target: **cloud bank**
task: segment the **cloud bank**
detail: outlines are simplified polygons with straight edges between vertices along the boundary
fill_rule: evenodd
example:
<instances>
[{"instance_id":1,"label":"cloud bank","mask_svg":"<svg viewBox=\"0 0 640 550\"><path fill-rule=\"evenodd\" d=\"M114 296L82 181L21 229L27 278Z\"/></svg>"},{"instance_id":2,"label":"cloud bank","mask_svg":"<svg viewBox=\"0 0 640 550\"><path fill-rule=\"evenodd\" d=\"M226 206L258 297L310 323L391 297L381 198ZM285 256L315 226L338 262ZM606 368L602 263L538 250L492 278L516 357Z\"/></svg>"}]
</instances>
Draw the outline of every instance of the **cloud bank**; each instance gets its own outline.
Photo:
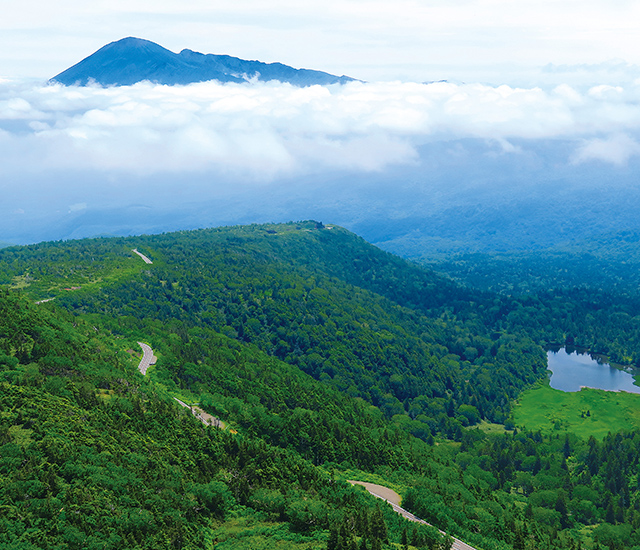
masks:
<instances>
[{"instance_id":1,"label":"cloud bank","mask_svg":"<svg viewBox=\"0 0 640 550\"><path fill-rule=\"evenodd\" d=\"M128 87L66 87L58 85L38 85L0 81L0 160L5 174L92 170L116 174L216 173L250 182L266 182L282 177L336 171L374 172L418 162L418 149L435 142L475 139L498 143L501 154L518 154L538 141L563 140L574 144L565 163L603 162L621 166L640 153L640 82L624 87L602 85L579 91L564 84L548 91L476 84L428 83L352 83L342 86L298 88L281 83L221 84L212 82L170 87L143 83Z\"/></svg>"}]
</instances>

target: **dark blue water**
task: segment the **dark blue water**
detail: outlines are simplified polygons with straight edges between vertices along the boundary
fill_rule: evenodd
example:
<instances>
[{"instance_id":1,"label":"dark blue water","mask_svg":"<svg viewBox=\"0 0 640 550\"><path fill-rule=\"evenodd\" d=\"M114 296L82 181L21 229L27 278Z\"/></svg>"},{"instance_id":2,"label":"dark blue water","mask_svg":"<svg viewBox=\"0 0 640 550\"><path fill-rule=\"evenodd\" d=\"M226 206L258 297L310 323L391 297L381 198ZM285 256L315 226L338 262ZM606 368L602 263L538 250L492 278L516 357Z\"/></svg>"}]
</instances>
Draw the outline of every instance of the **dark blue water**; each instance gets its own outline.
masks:
<instances>
[{"instance_id":1,"label":"dark blue water","mask_svg":"<svg viewBox=\"0 0 640 550\"><path fill-rule=\"evenodd\" d=\"M566 392L573 392L578 391L583 387L588 387L611 391L624 391L634 393L640 393L640 387L634 385L633 377L629 372L612 367L608 363L595 361L589 354L573 352L569 354L562 348L557 351L548 351L548 368L553 373L550 382L551 387Z\"/></svg>"}]
</instances>

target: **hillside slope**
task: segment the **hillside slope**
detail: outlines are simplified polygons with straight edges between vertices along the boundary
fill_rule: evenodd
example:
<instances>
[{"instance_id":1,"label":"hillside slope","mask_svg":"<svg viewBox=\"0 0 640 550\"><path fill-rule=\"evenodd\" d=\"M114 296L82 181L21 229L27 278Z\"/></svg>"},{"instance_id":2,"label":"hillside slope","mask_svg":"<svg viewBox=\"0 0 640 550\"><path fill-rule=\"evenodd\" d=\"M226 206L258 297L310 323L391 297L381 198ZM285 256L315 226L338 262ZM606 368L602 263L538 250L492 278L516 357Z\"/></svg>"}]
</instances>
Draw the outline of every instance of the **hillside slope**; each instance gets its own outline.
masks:
<instances>
[{"instance_id":1,"label":"hillside slope","mask_svg":"<svg viewBox=\"0 0 640 550\"><path fill-rule=\"evenodd\" d=\"M524 334L516 336L493 331L489 319L497 313L477 304L475 296L442 278L376 248L341 228L316 227L315 222L272 226L248 226L110 240L90 240L29 247L15 254L10 248L0 255L0 270L6 282L18 280L36 300L56 297L56 303L76 312L108 315L126 324L128 317L142 323L154 319L166 323L181 322L187 330L212 330L257 346L263 351L352 396L362 398L403 421L410 421L413 432L459 434L461 426L484 419L503 422L510 413L510 402L520 390L545 374L544 353ZM206 360L201 339L189 339L194 363ZM153 259L153 266L131 258L134 246ZM46 287L53 274L64 286L55 291ZM86 281L92 270L103 282ZM115 274L111 282L100 270Z\"/></svg>"},{"instance_id":2,"label":"hillside slope","mask_svg":"<svg viewBox=\"0 0 640 550\"><path fill-rule=\"evenodd\" d=\"M340 480L362 480L394 487L403 497L403 506L454 536L483 550L597 548L597 544L624 549L640 544L637 479L640 440L634 432L584 440L556 429L549 434L480 423L481 419L506 420L515 396L546 376L542 341L562 328L548 309L495 294L475 292L377 249L343 229L310 221L289 224L225 228L160 235L50 243L0 250L0 507L0 548L273 548L296 549L381 548L387 541L431 549L447 547L434 530L413 530L399 517ZM205 427L174 399L201 407L224 421L229 430ZM136 370L138 342L150 344L159 361L143 376ZM565 309L572 303L558 294L555 305Z\"/></svg>"},{"instance_id":3,"label":"hillside slope","mask_svg":"<svg viewBox=\"0 0 640 550\"><path fill-rule=\"evenodd\" d=\"M267 548L276 540L280 548L323 548L327 529L346 514L376 514L373 501L334 479L302 457L307 454L317 462L332 459L372 466L376 464L408 464L407 455L387 433L380 415L357 402L326 388L294 369L221 337L215 344L218 362L199 373L209 392L203 405L217 408L238 430L207 428L174 403L164 384L136 373L135 362L125 350L129 342L51 307L33 306L6 290L0 290L0 508L0 548L40 549L69 548L209 548L245 537L253 548ZM383 514L393 532L400 522L386 509Z\"/></svg>"}]
</instances>

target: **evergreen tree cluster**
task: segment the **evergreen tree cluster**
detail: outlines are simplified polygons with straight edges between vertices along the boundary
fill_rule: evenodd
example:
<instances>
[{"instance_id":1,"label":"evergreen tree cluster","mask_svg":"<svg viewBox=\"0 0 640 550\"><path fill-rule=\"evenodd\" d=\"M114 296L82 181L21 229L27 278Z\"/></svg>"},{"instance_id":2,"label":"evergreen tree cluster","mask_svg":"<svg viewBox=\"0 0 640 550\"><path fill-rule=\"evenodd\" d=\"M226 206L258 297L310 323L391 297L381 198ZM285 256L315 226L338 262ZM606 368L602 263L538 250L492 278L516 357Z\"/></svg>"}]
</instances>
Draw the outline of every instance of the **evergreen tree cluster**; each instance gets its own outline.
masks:
<instances>
[{"instance_id":1,"label":"evergreen tree cluster","mask_svg":"<svg viewBox=\"0 0 640 550\"><path fill-rule=\"evenodd\" d=\"M0 548L232 548L234 537L245 537L254 548L449 548L452 540L439 534L439 528L484 550L631 549L640 547L639 435L635 432L612 433L601 440L523 430L488 435L475 428L483 421L505 422L519 393L547 375L543 345L551 342L583 344L621 359L636 361L638 311L631 287L560 288L515 295L476 291L385 253L344 230L310 222L230 228L139 237L51 243L0 250L0 424ZM409 524L386 505L340 480L353 471L403 486L403 506L434 526ZM227 429L207 427L175 403L174 397L194 403L223 422ZM136 369L139 340L151 344L159 361L143 378ZM134 247L154 260L149 266L131 252Z\"/></svg>"}]
</instances>

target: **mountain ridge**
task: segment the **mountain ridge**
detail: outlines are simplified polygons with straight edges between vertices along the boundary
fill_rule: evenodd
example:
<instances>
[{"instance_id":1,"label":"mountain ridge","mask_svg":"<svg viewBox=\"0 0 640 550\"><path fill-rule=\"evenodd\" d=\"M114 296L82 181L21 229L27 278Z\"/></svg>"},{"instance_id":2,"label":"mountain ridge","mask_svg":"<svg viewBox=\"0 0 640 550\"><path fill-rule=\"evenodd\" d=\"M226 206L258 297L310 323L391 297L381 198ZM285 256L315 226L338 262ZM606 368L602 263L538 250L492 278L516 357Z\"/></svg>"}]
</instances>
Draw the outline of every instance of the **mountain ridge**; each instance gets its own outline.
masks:
<instances>
[{"instance_id":1,"label":"mountain ridge","mask_svg":"<svg viewBox=\"0 0 640 550\"><path fill-rule=\"evenodd\" d=\"M212 80L240 83L255 79L262 81L276 80L300 86L342 84L355 80L351 77L331 75L325 72L307 69L298 69L279 63L266 63L254 60L249 61L227 55L205 54L188 49L184 49L177 54L151 41L134 37L128 37L107 44L89 56L50 79L51 83L59 83L67 86L74 85L86 86L95 83L105 86L118 86L131 85L144 81L167 85L181 85Z\"/></svg>"}]
</instances>

